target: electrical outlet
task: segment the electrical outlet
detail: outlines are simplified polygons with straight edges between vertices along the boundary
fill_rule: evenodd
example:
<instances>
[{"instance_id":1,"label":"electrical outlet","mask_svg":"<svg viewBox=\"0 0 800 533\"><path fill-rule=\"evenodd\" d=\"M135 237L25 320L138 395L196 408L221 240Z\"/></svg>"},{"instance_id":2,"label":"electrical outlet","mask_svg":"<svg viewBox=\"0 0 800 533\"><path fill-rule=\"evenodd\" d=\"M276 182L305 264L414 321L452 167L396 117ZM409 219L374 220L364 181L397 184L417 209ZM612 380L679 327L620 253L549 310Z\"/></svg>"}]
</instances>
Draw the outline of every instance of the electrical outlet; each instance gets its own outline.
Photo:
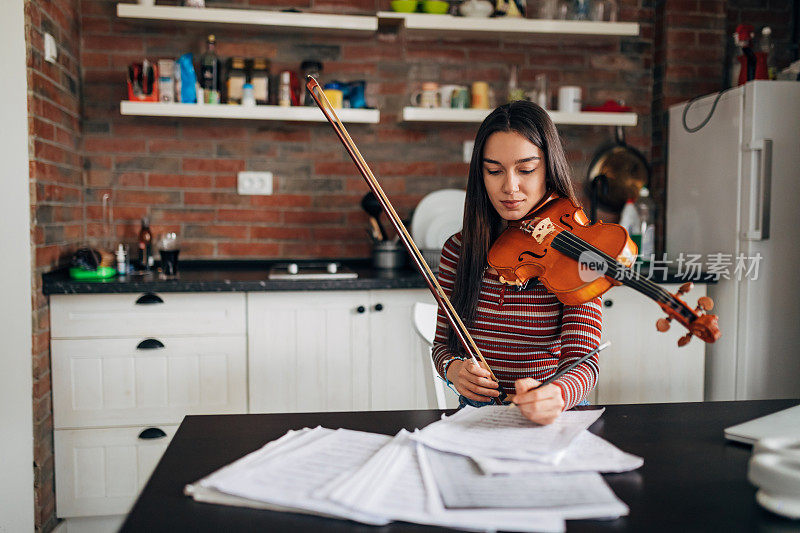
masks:
<instances>
[{"instance_id":1,"label":"electrical outlet","mask_svg":"<svg viewBox=\"0 0 800 533\"><path fill-rule=\"evenodd\" d=\"M238 173L238 180L237 187L239 195L271 195L273 191L273 174L270 172L242 171Z\"/></svg>"},{"instance_id":2,"label":"electrical outlet","mask_svg":"<svg viewBox=\"0 0 800 533\"><path fill-rule=\"evenodd\" d=\"M467 140L469 141L464 141L463 146L463 152L462 157L464 163L470 163L472 155L474 144L474 140Z\"/></svg>"},{"instance_id":3,"label":"electrical outlet","mask_svg":"<svg viewBox=\"0 0 800 533\"><path fill-rule=\"evenodd\" d=\"M58 54L57 45L55 40L53 36L49 33L45 33L44 38L45 60L52 63L56 63L57 58Z\"/></svg>"}]
</instances>

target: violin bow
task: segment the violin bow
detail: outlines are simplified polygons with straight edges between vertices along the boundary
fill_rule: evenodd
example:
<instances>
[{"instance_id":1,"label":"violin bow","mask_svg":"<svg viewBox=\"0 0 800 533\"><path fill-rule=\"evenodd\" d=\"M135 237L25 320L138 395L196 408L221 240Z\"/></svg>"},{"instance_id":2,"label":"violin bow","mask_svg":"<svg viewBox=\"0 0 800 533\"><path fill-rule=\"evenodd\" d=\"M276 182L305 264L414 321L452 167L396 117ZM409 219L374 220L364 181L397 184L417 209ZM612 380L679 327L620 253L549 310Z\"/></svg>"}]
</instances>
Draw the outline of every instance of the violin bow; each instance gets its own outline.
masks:
<instances>
[{"instance_id":1,"label":"violin bow","mask_svg":"<svg viewBox=\"0 0 800 533\"><path fill-rule=\"evenodd\" d=\"M463 347L473 362L478 365L478 359L491 374L492 379L499 382L452 305L400 218L336 113L314 76L307 76L307 89L329 122L372 192L378 200L413 261L415 266L425 280L431 292ZM501 404L500 398L494 398L496 403Z\"/></svg>"}]
</instances>

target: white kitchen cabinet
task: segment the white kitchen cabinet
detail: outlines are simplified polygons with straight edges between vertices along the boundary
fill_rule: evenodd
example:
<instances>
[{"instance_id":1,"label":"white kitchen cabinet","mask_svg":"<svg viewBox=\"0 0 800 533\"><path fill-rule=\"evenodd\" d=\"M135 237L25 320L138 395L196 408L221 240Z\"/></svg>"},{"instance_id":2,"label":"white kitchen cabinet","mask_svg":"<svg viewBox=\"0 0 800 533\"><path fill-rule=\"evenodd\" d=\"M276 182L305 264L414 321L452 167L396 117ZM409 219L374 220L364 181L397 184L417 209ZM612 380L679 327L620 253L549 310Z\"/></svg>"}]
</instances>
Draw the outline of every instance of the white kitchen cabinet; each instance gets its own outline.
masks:
<instances>
[{"instance_id":1,"label":"white kitchen cabinet","mask_svg":"<svg viewBox=\"0 0 800 533\"><path fill-rule=\"evenodd\" d=\"M611 346L599 354L599 379L593 401L600 404L703 401L705 349L703 341L693 338L689 344L679 349L676 341L688 331L674 320L669 331L660 334L655 327L656 321L665 315L656 303L629 287L614 287L603 296L603 340L612 341ZM692 307L699 297L706 295L706 285L697 283L692 291L681 298ZM678 289L678 284L667 284L662 287L674 294Z\"/></svg>"},{"instance_id":2,"label":"white kitchen cabinet","mask_svg":"<svg viewBox=\"0 0 800 533\"><path fill-rule=\"evenodd\" d=\"M433 301L426 289L403 290L248 293L249 366L250 412L350 411L355 410L433 408L427 400L425 380L432 379L429 365L423 364L424 347L413 327L411 306L417 301Z\"/></svg>"},{"instance_id":3,"label":"white kitchen cabinet","mask_svg":"<svg viewBox=\"0 0 800 533\"><path fill-rule=\"evenodd\" d=\"M379 290L370 292L370 335L369 342L371 358L370 374L371 392L370 408L374 410L431 409L436 408L435 399L429 395L429 383L433 377L431 365L426 358L430 356L428 347L415 330L413 324L413 307L415 302L424 302L435 303L434 298L427 289L419 290Z\"/></svg>"},{"instance_id":4,"label":"white kitchen cabinet","mask_svg":"<svg viewBox=\"0 0 800 533\"><path fill-rule=\"evenodd\" d=\"M177 425L150 426L56 431L54 435L54 444L56 457L55 474L58 516L63 517L73 517L115 515L127 513L177 430Z\"/></svg>"},{"instance_id":5,"label":"white kitchen cabinet","mask_svg":"<svg viewBox=\"0 0 800 533\"><path fill-rule=\"evenodd\" d=\"M247 413L247 350L245 293L127 293L111 294L51 295L51 350L56 486L56 513L59 518L107 516L127 513L185 414ZM113 521L97 522L98 529L117 522Z\"/></svg>"}]
</instances>

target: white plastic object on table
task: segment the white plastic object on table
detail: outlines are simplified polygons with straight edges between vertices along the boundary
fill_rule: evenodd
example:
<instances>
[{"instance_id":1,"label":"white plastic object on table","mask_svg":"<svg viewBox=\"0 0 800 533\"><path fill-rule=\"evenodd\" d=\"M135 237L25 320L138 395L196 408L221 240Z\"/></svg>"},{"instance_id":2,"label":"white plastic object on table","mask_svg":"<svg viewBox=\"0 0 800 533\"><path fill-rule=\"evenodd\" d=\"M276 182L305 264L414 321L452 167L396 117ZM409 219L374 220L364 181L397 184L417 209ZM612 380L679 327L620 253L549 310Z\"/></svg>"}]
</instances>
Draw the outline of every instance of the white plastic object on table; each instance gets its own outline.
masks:
<instances>
[{"instance_id":1,"label":"white plastic object on table","mask_svg":"<svg viewBox=\"0 0 800 533\"><path fill-rule=\"evenodd\" d=\"M752 484L759 488L756 497L756 501L767 510L785 517L796 519L800 519L800 438L784 437L786 438L769 438L758 441L754 446L754 452L749 462L748 469L748 478Z\"/></svg>"}]
</instances>

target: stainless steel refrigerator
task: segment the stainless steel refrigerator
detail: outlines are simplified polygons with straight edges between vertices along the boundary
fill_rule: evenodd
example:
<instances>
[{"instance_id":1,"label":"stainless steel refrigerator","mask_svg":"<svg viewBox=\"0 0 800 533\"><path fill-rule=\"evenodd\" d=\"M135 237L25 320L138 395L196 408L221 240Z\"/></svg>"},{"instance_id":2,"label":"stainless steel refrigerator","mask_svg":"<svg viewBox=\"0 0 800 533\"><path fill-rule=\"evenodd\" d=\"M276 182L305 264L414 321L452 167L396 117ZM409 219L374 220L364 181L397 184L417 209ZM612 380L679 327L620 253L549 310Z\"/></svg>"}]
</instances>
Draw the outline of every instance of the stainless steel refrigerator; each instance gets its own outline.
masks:
<instances>
[{"instance_id":1,"label":"stainless steel refrigerator","mask_svg":"<svg viewBox=\"0 0 800 533\"><path fill-rule=\"evenodd\" d=\"M666 251L670 260L678 260L681 254L700 254L705 267L724 273L719 265L729 253L732 260L727 277L708 287L708 294L714 299L722 337L706 350L705 398L709 400L785 398L800 398L800 82L754 81L723 93L712 110L718 94L707 95L691 104L684 120L689 129L698 126L711 114L706 124L694 133L688 132L682 121L686 102L669 108L666 233Z\"/></svg>"}]
</instances>

